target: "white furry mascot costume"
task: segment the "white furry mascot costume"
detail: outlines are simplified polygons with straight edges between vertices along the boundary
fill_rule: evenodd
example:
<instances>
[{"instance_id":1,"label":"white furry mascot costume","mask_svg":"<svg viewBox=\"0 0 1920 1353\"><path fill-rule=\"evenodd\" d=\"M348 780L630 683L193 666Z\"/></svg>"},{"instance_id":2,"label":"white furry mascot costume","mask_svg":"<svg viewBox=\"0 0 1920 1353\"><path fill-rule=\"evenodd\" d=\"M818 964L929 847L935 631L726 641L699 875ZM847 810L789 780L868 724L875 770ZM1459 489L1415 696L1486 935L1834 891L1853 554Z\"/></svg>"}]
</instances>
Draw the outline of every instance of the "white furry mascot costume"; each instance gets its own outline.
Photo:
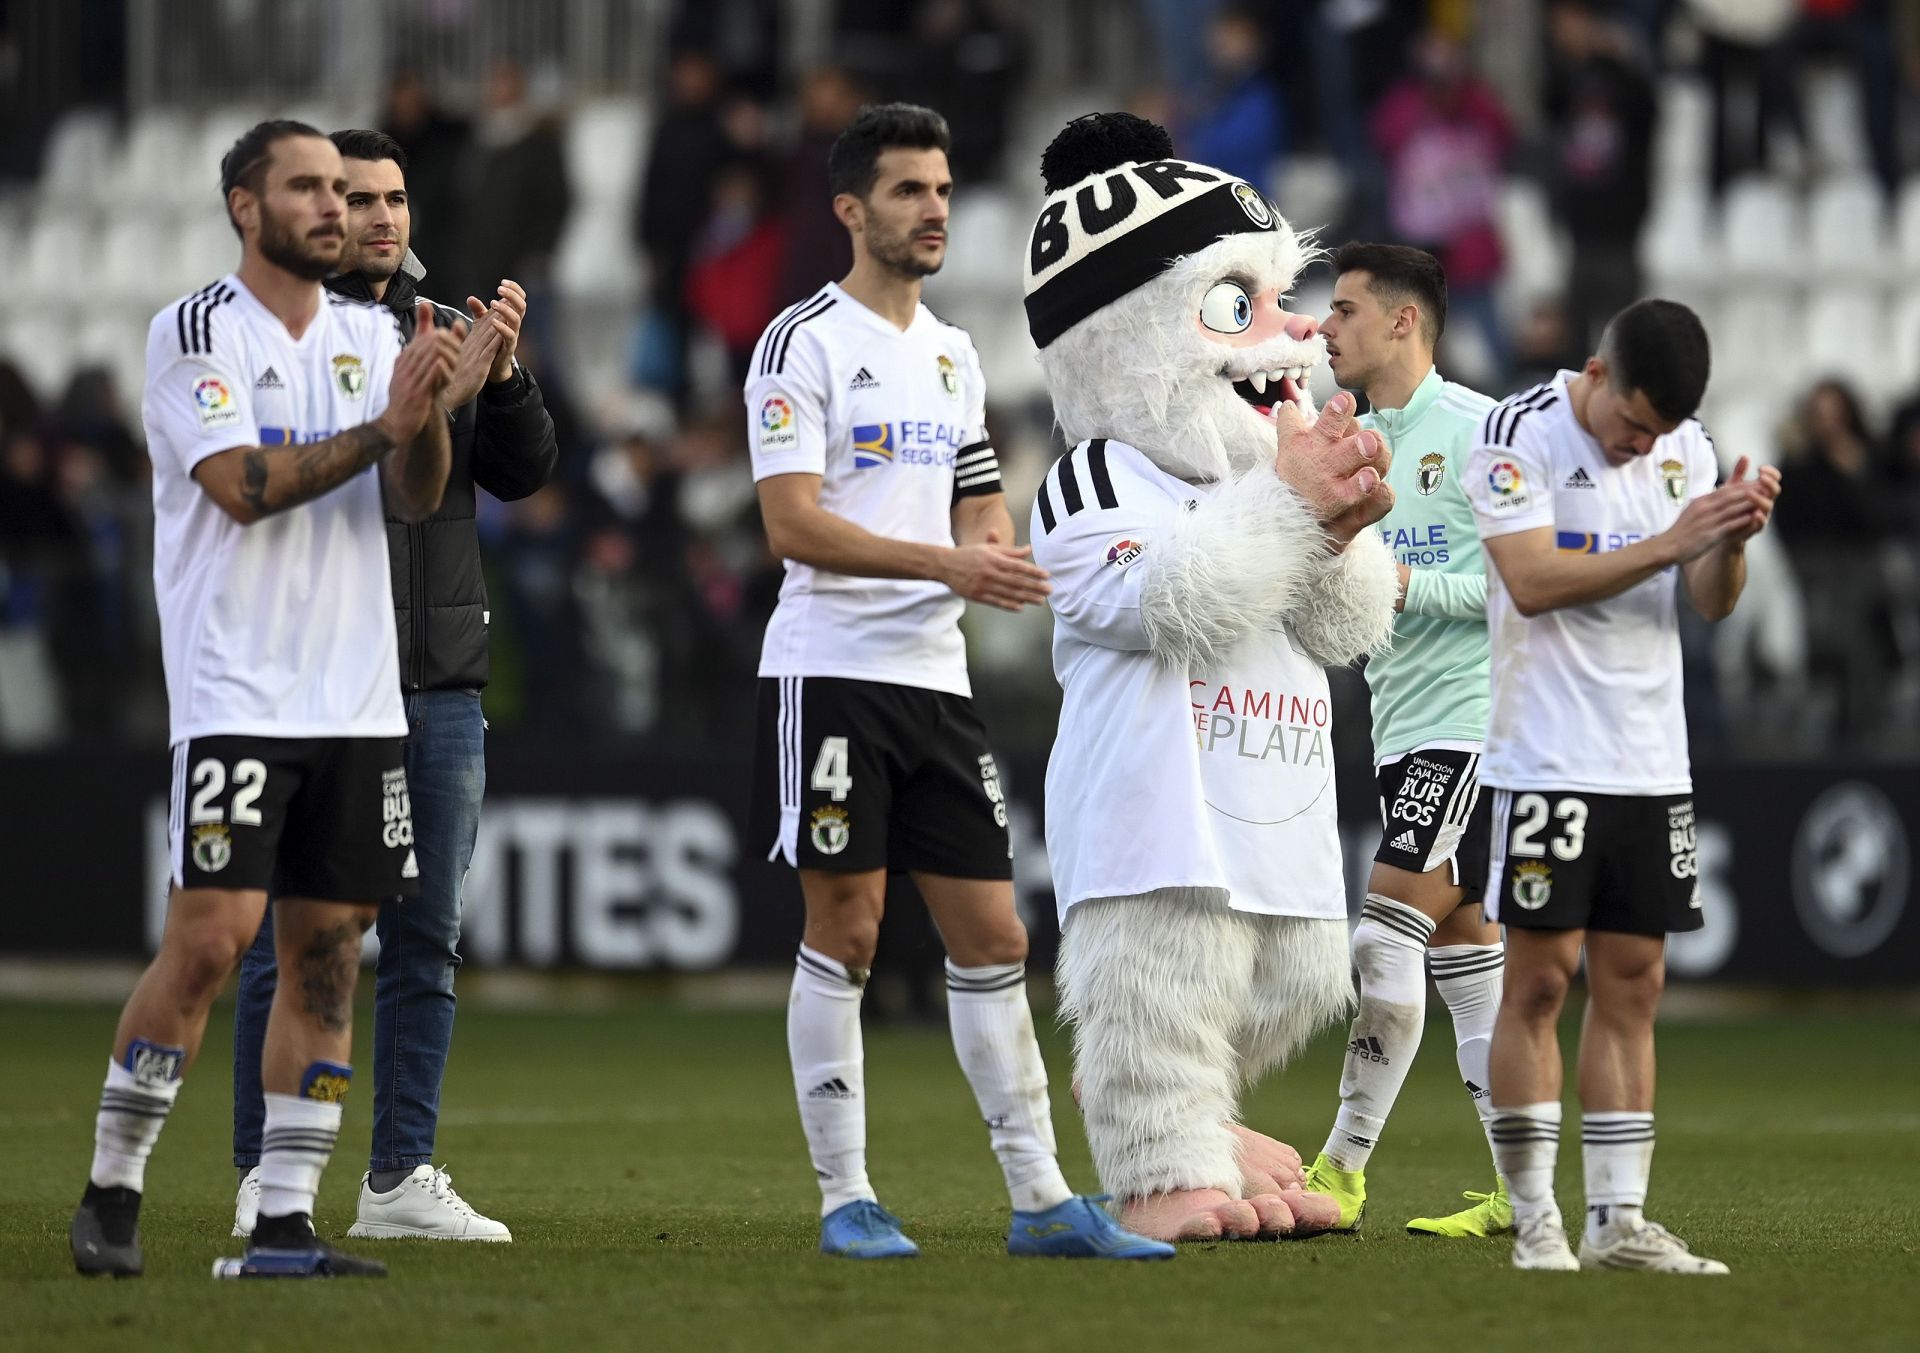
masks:
<instances>
[{"instance_id":1,"label":"white furry mascot costume","mask_svg":"<svg viewBox=\"0 0 1920 1353\"><path fill-rule=\"evenodd\" d=\"M1333 1200L1301 1192L1298 1154L1236 1122L1238 1094L1352 1004L1342 857L1336 826L1327 665L1346 664L1386 640L1397 594L1396 566L1369 525L1389 509L1385 446L1354 428L1344 394L1316 420L1304 386L1322 351L1313 321L1282 308L1306 259L1301 242L1255 188L1220 171L1172 159L1166 131L1136 117L1096 114L1069 124L1042 158L1048 196L1030 241L1026 309L1062 430L1077 446L1050 471L1036 498L1031 540L1054 581L1054 665L1065 699L1047 778L1047 836L1063 930L1058 972L1064 1012L1074 1024L1077 1086L1095 1164L1129 1228L1164 1240L1294 1234L1333 1224Z\"/></svg>"}]
</instances>

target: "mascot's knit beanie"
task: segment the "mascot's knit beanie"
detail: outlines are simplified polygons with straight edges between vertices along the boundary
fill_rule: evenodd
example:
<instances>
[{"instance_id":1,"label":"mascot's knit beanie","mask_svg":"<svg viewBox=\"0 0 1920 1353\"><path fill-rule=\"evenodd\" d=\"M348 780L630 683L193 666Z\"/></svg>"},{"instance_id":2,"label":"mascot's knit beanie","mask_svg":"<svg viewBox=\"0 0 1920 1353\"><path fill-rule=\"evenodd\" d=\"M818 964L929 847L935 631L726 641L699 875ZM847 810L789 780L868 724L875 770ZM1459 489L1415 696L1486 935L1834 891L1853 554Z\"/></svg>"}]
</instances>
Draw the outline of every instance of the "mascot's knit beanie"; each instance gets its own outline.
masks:
<instances>
[{"instance_id":1,"label":"mascot's knit beanie","mask_svg":"<svg viewBox=\"0 0 1920 1353\"><path fill-rule=\"evenodd\" d=\"M1025 306L1035 346L1044 348L1076 324L1146 282L1177 261L1229 235L1278 230L1279 218L1255 186L1212 168L1172 158L1172 139L1163 127L1133 115L1095 113L1073 120L1051 143L1042 156L1043 181L1048 194L1035 226L1025 264Z\"/></svg>"}]
</instances>

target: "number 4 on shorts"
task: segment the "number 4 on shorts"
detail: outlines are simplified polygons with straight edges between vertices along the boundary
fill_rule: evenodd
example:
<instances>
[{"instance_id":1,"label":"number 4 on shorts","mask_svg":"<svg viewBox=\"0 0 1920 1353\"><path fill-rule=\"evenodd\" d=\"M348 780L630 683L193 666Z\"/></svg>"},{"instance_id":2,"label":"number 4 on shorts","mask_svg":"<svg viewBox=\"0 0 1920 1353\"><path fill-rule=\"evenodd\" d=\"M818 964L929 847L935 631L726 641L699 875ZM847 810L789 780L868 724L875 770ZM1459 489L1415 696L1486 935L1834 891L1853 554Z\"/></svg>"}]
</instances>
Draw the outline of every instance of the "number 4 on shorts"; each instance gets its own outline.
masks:
<instances>
[{"instance_id":1,"label":"number 4 on shorts","mask_svg":"<svg viewBox=\"0 0 1920 1353\"><path fill-rule=\"evenodd\" d=\"M811 788L816 791L828 791L835 802L845 801L853 784L849 769L848 739L843 736L824 737L811 774Z\"/></svg>"}]
</instances>

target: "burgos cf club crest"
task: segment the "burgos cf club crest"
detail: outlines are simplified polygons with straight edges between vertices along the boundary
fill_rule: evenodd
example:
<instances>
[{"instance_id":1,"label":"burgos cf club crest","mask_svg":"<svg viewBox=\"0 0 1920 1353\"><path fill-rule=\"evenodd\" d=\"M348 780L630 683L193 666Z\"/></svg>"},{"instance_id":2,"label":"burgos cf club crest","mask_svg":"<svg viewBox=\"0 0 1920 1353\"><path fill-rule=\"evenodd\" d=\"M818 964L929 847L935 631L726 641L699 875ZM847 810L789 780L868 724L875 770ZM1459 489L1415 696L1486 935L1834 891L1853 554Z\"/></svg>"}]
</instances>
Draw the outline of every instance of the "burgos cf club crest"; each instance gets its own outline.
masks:
<instances>
[{"instance_id":1,"label":"burgos cf club crest","mask_svg":"<svg viewBox=\"0 0 1920 1353\"><path fill-rule=\"evenodd\" d=\"M1236 201L1251 221L1262 229L1272 228L1273 220L1272 212L1262 194L1252 185L1243 181L1235 184L1232 191Z\"/></svg>"},{"instance_id":2,"label":"burgos cf club crest","mask_svg":"<svg viewBox=\"0 0 1920 1353\"><path fill-rule=\"evenodd\" d=\"M1511 891L1512 898L1516 905L1526 910L1535 911L1545 906L1550 898L1552 882L1550 865L1540 862L1527 862L1516 865Z\"/></svg>"},{"instance_id":3,"label":"burgos cf club crest","mask_svg":"<svg viewBox=\"0 0 1920 1353\"><path fill-rule=\"evenodd\" d=\"M1430 495L1439 489L1443 480L1445 471L1445 457L1438 452L1425 455L1420 459L1417 477L1417 489L1422 496Z\"/></svg>"},{"instance_id":4,"label":"burgos cf club crest","mask_svg":"<svg viewBox=\"0 0 1920 1353\"><path fill-rule=\"evenodd\" d=\"M231 859L232 844L228 828L225 824L217 823L193 827L192 832L191 855L197 869L204 873L216 873L224 869Z\"/></svg>"},{"instance_id":5,"label":"burgos cf club crest","mask_svg":"<svg viewBox=\"0 0 1920 1353\"><path fill-rule=\"evenodd\" d=\"M836 855L845 849L850 839L850 818L845 808L829 805L815 809L811 815L810 824L810 838L816 850L823 855Z\"/></svg>"},{"instance_id":6,"label":"burgos cf club crest","mask_svg":"<svg viewBox=\"0 0 1920 1353\"><path fill-rule=\"evenodd\" d=\"M363 398L366 384L366 371L361 359L357 355L343 354L331 358L335 381L346 398L357 401Z\"/></svg>"},{"instance_id":7,"label":"burgos cf club crest","mask_svg":"<svg viewBox=\"0 0 1920 1353\"><path fill-rule=\"evenodd\" d=\"M1684 464L1676 459L1666 459L1659 464L1668 496L1675 501L1684 501L1687 492L1688 476Z\"/></svg>"},{"instance_id":8,"label":"burgos cf club crest","mask_svg":"<svg viewBox=\"0 0 1920 1353\"><path fill-rule=\"evenodd\" d=\"M943 353L937 359L938 374L949 399L957 399L959 395L959 381L955 364Z\"/></svg>"}]
</instances>

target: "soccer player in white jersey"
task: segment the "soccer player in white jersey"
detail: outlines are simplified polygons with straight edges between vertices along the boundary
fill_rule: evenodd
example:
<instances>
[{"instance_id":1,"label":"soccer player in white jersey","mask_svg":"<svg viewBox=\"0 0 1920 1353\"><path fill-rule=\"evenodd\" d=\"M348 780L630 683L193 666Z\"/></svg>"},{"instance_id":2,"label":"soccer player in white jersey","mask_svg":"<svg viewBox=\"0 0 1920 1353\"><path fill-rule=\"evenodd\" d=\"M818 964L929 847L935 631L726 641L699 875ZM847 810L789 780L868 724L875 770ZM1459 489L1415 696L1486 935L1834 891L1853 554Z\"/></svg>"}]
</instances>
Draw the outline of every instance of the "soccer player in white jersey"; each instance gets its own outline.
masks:
<instances>
[{"instance_id":1,"label":"soccer player in white jersey","mask_svg":"<svg viewBox=\"0 0 1920 1353\"><path fill-rule=\"evenodd\" d=\"M380 1276L385 1268L320 1243L310 1221L317 1184L332 1150L351 1073L351 1010L361 942L382 901L410 893L416 873L401 741L408 729L402 712L382 496L407 517L422 518L438 506L449 470L448 421L438 397L453 372L457 340L425 316L404 349L391 313L329 296L320 285L342 256L347 178L340 154L323 134L299 122L260 123L230 149L220 168L226 208L243 246L238 270L160 311L150 326L142 413L153 467L156 584L170 709L172 890L161 948L122 1011L99 1108L89 1183L70 1230L78 1271L129 1277L144 1269L137 1225L147 1160L204 1034L209 1008L259 929L272 886L278 962L299 980L281 984L267 1025L262 1070L266 1104L259 1221L249 1245L246 1272L275 1276Z\"/></svg>"},{"instance_id":2,"label":"soccer player in white jersey","mask_svg":"<svg viewBox=\"0 0 1920 1353\"><path fill-rule=\"evenodd\" d=\"M920 304L921 282L943 263L951 183L946 122L927 108L897 104L866 108L830 151L828 188L855 252L851 273L778 317L757 344L745 390L754 469L770 543L788 570L763 646L754 816L775 857L798 868L806 915L788 1013L789 1047L803 1127L822 1194L821 1252L856 1259L911 1257L918 1249L879 1203L867 1176L860 1002L877 940L889 872L910 872L945 941L953 1040L1004 1172L1014 1208L1009 1253L1118 1259L1172 1257L1172 1248L1123 1231L1093 1201L1071 1194L1056 1163L1046 1077L1025 995L1026 933L1014 907L1006 809L997 765L973 707L959 620L968 599L1014 611L1046 599L1047 576L1017 547L984 417L984 385L971 339Z\"/></svg>"},{"instance_id":3,"label":"soccer player in white jersey","mask_svg":"<svg viewBox=\"0 0 1920 1353\"><path fill-rule=\"evenodd\" d=\"M1500 996L1503 957L1498 930L1481 915L1489 844L1489 805L1477 777L1487 718L1488 643L1485 619L1486 582L1478 536L1461 477L1481 420L1495 401L1440 376L1432 356L1446 318L1445 270L1431 253L1397 244L1353 243L1336 252L1332 306L1320 329L1334 375L1343 388L1364 391L1372 410L1360 422L1388 437L1394 452L1388 477L1395 505L1377 527L1399 566L1400 592L1392 646L1368 660L1373 738L1383 827L1352 946L1361 992L1340 1086L1341 1106L1325 1147L1308 1171L1307 1187L1340 1200L1342 1229L1359 1229L1366 1196L1364 1170L1422 1041L1427 987L1423 953L1453 1020L1459 1073L1484 1126L1490 1115L1487 1057ZM1409 1220L1408 1231L1445 1236L1489 1236L1511 1229L1511 1209L1498 1179L1490 1193L1467 1193L1471 1206L1449 1216Z\"/></svg>"},{"instance_id":4,"label":"soccer player in white jersey","mask_svg":"<svg viewBox=\"0 0 1920 1353\"><path fill-rule=\"evenodd\" d=\"M1643 1214L1654 1144L1654 1017L1663 983L1665 936L1702 925L1677 610L1680 595L1708 621L1730 615L1745 582L1744 544L1766 525L1780 484L1771 466L1749 479L1746 457L1718 489L1713 445L1693 414L1707 385L1708 340L1695 314L1671 300L1642 300L1614 317L1585 366L1499 404L1484 420L1468 468L1468 487L1489 559L1488 617L1492 648L1491 712L1481 778L1495 790L1487 907L1507 931L1507 975L1491 1053L1494 1151L1515 1208L1515 1266L1526 1269L1626 1268L1690 1274L1726 1274ZM1562 1068L1556 1024L1584 949L1589 991L1577 1074L1588 1216L1579 1259L1570 1250L1552 1188L1561 1118Z\"/></svg>"}]
</instances>

